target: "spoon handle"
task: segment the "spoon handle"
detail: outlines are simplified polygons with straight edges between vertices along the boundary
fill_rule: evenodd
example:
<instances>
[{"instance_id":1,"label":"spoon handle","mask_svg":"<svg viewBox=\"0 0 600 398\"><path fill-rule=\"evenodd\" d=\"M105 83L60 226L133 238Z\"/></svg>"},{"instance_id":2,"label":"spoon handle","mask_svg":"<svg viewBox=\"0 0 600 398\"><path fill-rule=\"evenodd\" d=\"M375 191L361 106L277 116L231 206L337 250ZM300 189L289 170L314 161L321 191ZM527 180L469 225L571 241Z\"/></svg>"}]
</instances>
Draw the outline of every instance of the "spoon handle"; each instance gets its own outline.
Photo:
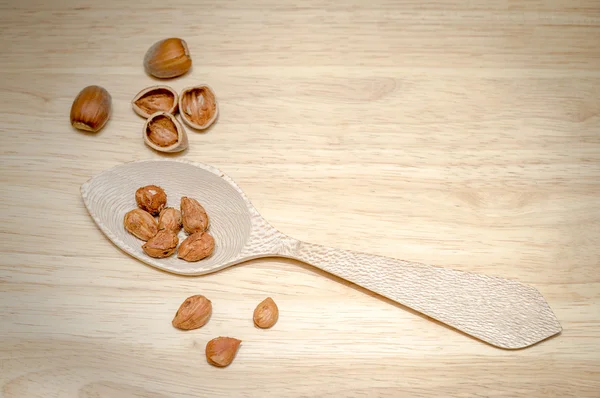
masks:
<instances>
[{"instance_id":1,"label":"spoon handle","mask_svg":"<svg viewBox=\"0 0 600 398\"><path fill-rule=\"evenodd\" d=\"M562 330L558 320L541 294L534 288L515 281L473 273L465 272L413 262L333 248L298 241L288 256L302 261L393 300L485 342L501 348L514 349L527 347L558 333Z\"/></svg>"}]
</instances>

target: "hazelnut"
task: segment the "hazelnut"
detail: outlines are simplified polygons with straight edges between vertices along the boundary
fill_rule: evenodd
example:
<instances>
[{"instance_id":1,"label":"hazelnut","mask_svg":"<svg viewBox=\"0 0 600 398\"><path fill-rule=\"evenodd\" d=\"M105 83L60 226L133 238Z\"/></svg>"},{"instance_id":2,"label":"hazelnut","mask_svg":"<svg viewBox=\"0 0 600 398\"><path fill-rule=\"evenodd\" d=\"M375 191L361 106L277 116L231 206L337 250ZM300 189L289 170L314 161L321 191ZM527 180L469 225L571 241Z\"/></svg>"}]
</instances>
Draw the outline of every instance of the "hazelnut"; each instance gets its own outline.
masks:
<instances>
[{"instance_id":1,"label":"hazelnut","mask_svg":"<svg viewBox=\"0 0 600 398\"><path fill-rule=\"evenodd\" d=\"M170 78L179 76L184 74L190 69L192 62L186 42L179 38L168 38L157 42L150 47L147 51L144 58L144 66L146 71L151 75L158 78Z\"/></svg>"},{"instance_id":2,"label":"hazelnut","mask_svg":"<svg viewBox=\"0 0 600 398\"><path fill-rule=\"evenodd\" d=\"M218 113L218 104L213 90L208 85L199 85L197 86L185 88L182 92L179 98L179 110L182 120L189 126L195 129L202 130L208 128L216 120Z\"/></svg>"},{"instance_id":3,"label":"hazelnut","mask_svg":"<svg viewBox=\"0 0 600 398\"><path fill-rule=\"evenodd\" d=\"M226 367L233 361L241 343L241 340L229 337L218 337L211 340L206 344L205 352L208 363L217 367Z\"/></svg>"},{"instance_id":4,"label":"hazelnut","mask_svg":"<svg viewBox=\"0 0 600 398\"><path fill-rule=\"evenodd\" d=\"M179 247L178 252L178 258L182 259L189 262L194 262L205 258L212 254L215 243L213 237L206 232L195 232L186 238Z\"/></svg>"},{"instance_id":5,"label":"hazelnut","mask_svg":"<svg viewBox=\"0 0 600 398\"><path fill-rule=\"evenodd\" d=\"M268 297L263 301L255 308L253 316L253 320L256 326L260 328L269 328L273 326L278 320L279 312L278 308L272 298Z\"/></svg>"},{"instance_id":6,"label":"hazelnut","mask_svg":"<svg viewBox=\"0 0 600 398\"><path fill-rule=\"evenodd\" d=\"M148 87L140 91L133 99L131 103L134 111L138 115L147 119L153 114L160 111L175 114L178 108L178 94L171 87L162 85Z\"/></svg>"},{"instance_id":7,"label":"hazelnut","mask_svg":"<svg viewBox=\"0 0 600 398\"><path fill-rule=\"evenodd\" d=\"M165 192L161 187L154 185L146 185L148 186L141 187L136 190L135 197L138 207L148 212L152 215L158 215L162 209L166 206L167 196Z\"/></svg>"},{"instance_id":8,"label":"hazelnut","mask_svg":"<svg viewBox=\"0 0 600 398\"><path fill-rule=\"evenodd\" d=\"M124 226L128 232L140 239L146 241L155 236L158 231L157 222L151 214L141 209L137 208L130 211L124 216Z\"/></svg>"},{"instance_id":9,"label":"hazelnut","mask_svg":"<svg viewBox=\"0 0 600 398\"><path fill-rule=\"evenodd\" d=\"M172 321L172 325L177 328L183 330L191 330L199 328L205 325L208 321L212 312L212 302L204 296L200 295L195 295L190 297L189 297L181 304Z\"/></svg>"},{"instance_id":10,"label":"hazelnut","mask_svg":"<svg viewBox=\"0 0 600 398\"><path fill-rule=\"evenodd\" d=\"M172 230L176 234L181 230L182 226L181 215L180 211L171 207L167 207L169 208L165 208L160 212L158 222L158 229L168 229Z\"/></svg>"},{"instance_id":11,"label":"hazelnut","mask_svg":"<svg viewBox=\"0 0 600 398\"><path fill-rule=\"evenodd\" d=\"M110 117L111 113L112 101L111 97L107 90L99 86L94 85L83 88L72 103L70 114L70 122L73 127L80 130L94 132L101 130Z\"/></svg>"},{"instance_id":12,"label":"hazelnut","mask_svg":"<svg viewBox=\"0 0 600 398\"><path fill-rule=\"evenodd\" d=\"M181 210L183 228L188 234L192 234L196 232L203 232L207 230L209 226L209 219L205 210L196 199L186 197L182 197L180 206Z\"/></svg>"},{"instance_id":13,"label":"hazelnut","mask_svg":"<svg viewBox=\"0 0 600 398\"><path fill-rule=\"evenodd\" d=\"M163 258L171 256L175 251L179 240L177 236L173 231L166 229L162 230L159 230L156 235L148 240L142 247L143 251L148 255L155 258Z\"/></svg>"}]
</instances>

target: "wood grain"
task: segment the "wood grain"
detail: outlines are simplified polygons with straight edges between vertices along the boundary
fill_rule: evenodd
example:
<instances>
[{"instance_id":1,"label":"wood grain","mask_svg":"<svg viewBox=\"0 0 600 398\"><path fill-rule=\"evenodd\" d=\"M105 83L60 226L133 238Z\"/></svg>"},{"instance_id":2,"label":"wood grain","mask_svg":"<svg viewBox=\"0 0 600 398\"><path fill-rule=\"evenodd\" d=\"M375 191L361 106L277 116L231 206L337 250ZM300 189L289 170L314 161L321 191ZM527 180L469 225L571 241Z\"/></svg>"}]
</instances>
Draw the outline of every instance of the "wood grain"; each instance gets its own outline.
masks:
<instances>
[{"instance_id":1,"label":"wood grain","mask_svg":"<svg viewBox=\"0 0 600 398\"><path fill-rule=\"evenodd\" d=\"M8 0L0 2L0 135L0 204L0 387L2 397L390 397L597 397L600 386L600 117L600 8L596 0L413 1L253 1L223 0L126 3L109 0L99 2ZM561 335L525 350L509 351L492 348L296 261L260 260L204 277L188 278L166 274L125 255L105 238L87 214L78 191L81 184L101 171L126 161L165 157L144 145L139 133L144 121L132 112L130 101L142 88L158 83L143 73L143 54L154 41L169 36L185 37L195 63L189 75L168 83L178 91L189 85L209 83L219 99L219 118L205 134L188 131L189 149L177 156L214 165L238 182L262 215L281 231L304 241L514 279L533 285L545 296L564 328ZM68 111L75 95L88 84L103 85L113 96L113 117L97 135L79 133L69 126ZM206 327L194 333L178 333L169 322L183 298L198 292L214 301L214 315ZM202 356L205 342L224 333L244 340L234 364L226 369L211 368ZM273 330L258 330L252 326L252 310L269 294L280 308L280 318Z\"/></svg>"},{"instance_id":2,"label":"wood grain","mask_svg":"<svg viewBox=\"0 0 600 398\"><path fill-rule=\"evenodd\" d=\"M249 199L234 181L224 173L210 165L186 160L163 159L128 162L108 169L84 183L81 188L81 194L86 208L101 231L125 253L161 270L187 276L208 274L255 259L271 257L283 257L301 261L384 297L491 345L507 349L521 349L540 342L561 332L562 328L554 313L537 289L512 280L399 259L317 245L285 236L260 215ZM183 261L180 257L182 243L177 254L155 259L142 250L144 241L123 227L124 220L136 205L135 193L139 186L158 185L167 193L166 206L177 208L181 202L181 211L184 218L183 196L188 196L199 201L209 216L209 232L216 242L212 253L201 261ZM178 242L184 241L188 235L186 231L179 231Z\"/></svg>"}]
</instances>

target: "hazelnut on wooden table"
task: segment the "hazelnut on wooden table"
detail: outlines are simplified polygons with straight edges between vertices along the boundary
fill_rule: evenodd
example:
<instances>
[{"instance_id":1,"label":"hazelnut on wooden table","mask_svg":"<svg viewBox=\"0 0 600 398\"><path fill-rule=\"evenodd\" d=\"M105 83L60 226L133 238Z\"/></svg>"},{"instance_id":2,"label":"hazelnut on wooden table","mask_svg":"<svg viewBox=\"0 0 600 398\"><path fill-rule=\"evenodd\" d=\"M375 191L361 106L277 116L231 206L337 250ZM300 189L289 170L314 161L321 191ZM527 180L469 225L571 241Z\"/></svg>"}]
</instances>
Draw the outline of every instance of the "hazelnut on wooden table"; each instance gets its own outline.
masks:
<instances>
[{"instance_id":1,"label":"hazelnut on wooden table","mask_svg":"<svg viewBox=\"0 0 600 398\"><path fill-rule=\"evenodd\" d=\"M73 127L85 131L96 132L102 129L110 117L112 108L112 100L110 95L107 90L102 87L95 85L91 85L82 89L72 103L70 114L70 122Z\"/></svg>"},{"instance_id":2,"label":"hazelnut on wooden table","mask_svg":"<svg viewBox=\"0 0 600 398\"><path fill-rule=\"evenodd\" d=\"M187 44L183 39L177 38L168 38L154 43L147 51L144 58L144 66L146 71L151 75L158 78L173 78L185 74L191 68L192 62Z\"/></svg>"},{"instance_id":3,"label":"hazelnut on wooden table","mask_svg":"<svg viewBox=\"0 0 600 398\"><path fill-rule=\"evenodd\" d=\"M211 340L206 344L205 352L208 363L217 367L225 367L231 364L236 354L241 343L241 340L229 337L218 337Z\"/></svg>"},{"instance_id":4,"label":"hazelnut on wooden table","mask_svg":"<svg viewBox=\"0 0 600 398\"><path fill-rule=\"evenodd\" d=\"M172 325L177 328L183 330L191 330L200 328L207 323L212 313L212 304L209 299L202 295L195 295L189 297L181 304L172 321Z\"/></svg>"},{"instance_id":5,"label":"hazelnut on wooden table","mask_svg":"<svg viewBox=\"0 0 600 398\"><path fill-rule=\"evenodd\" d=\"M277 322L279 314L278 308L276 304L271 297L268 297L257 306L254 311L253 316L253 320L255 325L260 328L270 328Z\"/></svg>"}]
</instances>

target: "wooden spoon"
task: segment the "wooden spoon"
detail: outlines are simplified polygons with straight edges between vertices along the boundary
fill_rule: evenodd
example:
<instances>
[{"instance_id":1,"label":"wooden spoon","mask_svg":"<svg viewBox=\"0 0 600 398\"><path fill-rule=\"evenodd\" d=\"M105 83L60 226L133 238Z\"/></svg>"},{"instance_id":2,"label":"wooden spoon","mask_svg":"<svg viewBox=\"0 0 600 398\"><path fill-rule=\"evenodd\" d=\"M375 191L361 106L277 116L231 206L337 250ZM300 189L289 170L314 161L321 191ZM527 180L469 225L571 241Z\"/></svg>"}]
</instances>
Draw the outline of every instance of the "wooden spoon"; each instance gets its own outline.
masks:
<instances>
[{"instance_id":1,"label":"wooden spoon","mask_svg":"<svg viewBox=\"0 0 600 398\"><path fill-rule=\"evenodd\" d=\"M185 275L199 275L211 273L248 260L265 257L286 257L304 262L393 300L485 342L501 348L514 349L526 347L559 333L562 329L557 319L542 295L534 288L515 281L386 257L327 247L297 240L283 234L263 219L246 196L233 180L214 167L182 160L165 159L131 162L111 168L92 178L80 188L87 209L101 230L122 250L148 264L169 272ZM204 206L211 220L211 232L216 242L213 254L198 262L186 262L174 256L162 259L148 257L141 249L141 241L125 231L122 221L125 213L136 206L134 194L139 187L150 184L159 185L168 193L168 206L178 207L182 196L194 197Z\"/></svg>"}]
</instances>

